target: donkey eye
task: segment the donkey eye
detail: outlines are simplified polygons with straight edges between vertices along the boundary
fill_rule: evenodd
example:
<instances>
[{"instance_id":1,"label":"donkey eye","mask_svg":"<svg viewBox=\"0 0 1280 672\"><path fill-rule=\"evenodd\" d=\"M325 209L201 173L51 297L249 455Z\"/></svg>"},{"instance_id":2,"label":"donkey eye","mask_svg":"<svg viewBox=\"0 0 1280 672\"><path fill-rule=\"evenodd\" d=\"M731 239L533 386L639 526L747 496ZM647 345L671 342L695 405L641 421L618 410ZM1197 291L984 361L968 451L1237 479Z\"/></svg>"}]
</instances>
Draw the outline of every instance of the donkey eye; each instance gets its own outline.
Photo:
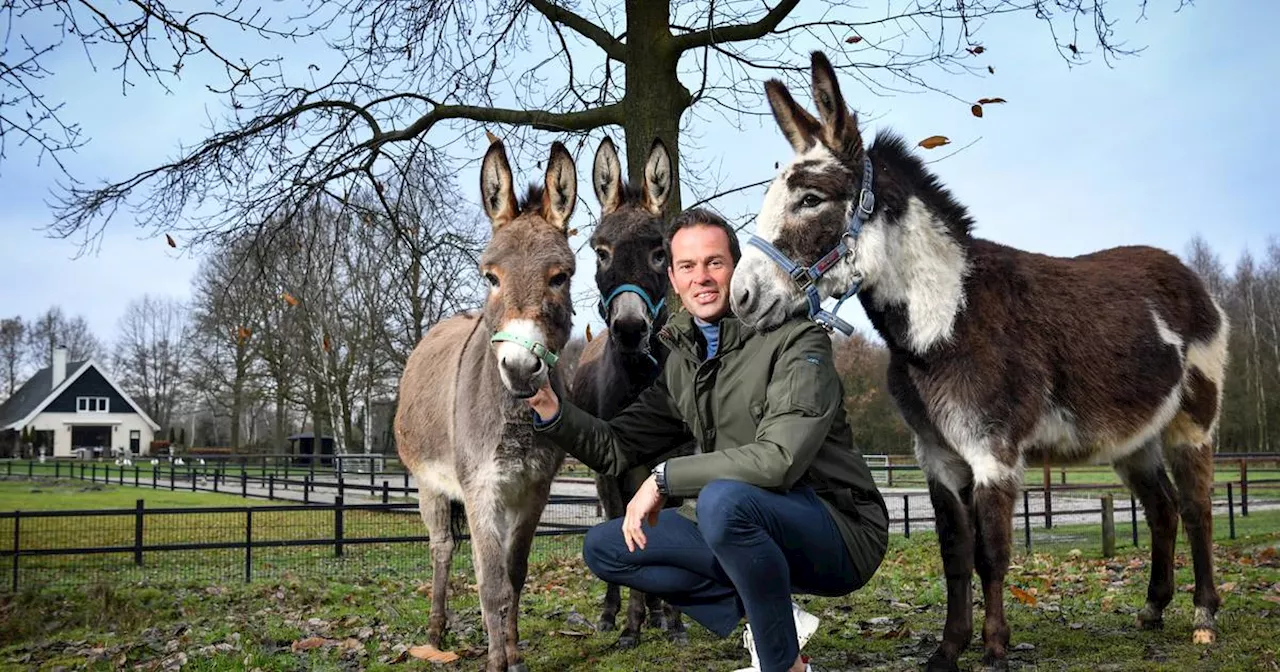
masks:
<instances>
[{"instance_id":1,"label":"donkey eye","mask_svg":"<svg viewBox=\"0 0 1280 672\"><path fill-rule=\"evenodd\" d=\"M665 250L655 250L651 255L651 265L655 267L661 267L665 266L666 260Z\"/></svg>"},{"instance_id":2,"label":"donkey eye","mask_svg":"<svg viewBox=\"0 0 1280 672\"><path fill-rule=\"evenodd\" d=\"M594 248L599 262L603 264L607 264L610 259L610 255L609 250L603 247Z\"/></svg>"},{"instance_id":3,"label":"donkey eye","mask_svg":"<svg viewBox=\"0 0 1280 672\"><path fill-rule=\"evenodd\" d=\"M550 287L554 289L558 289L564 286L568 281L568 275L562 272L554 275L549 282Z\"/></svg>"},{"instance_id":4,"label":"donkey eye","mask_svg":"<svg viewBox=\"0 0 1280 672\"><path fill-rule=\"evenodd\" d=\"M493 289L499 287L499 280L495 274L489 272L485 272L484 276L486 280Z\"/></svg>"},{"instance_id":5,"label":"donkey eye","mask_svg":"<svg viewBox=\"0 0 1280 672\"><path fill-rule=\"evenodd\" d=\"M817 207L824 202L822 198L814 194L807 194L802 197L800 203L801 207L808 208L812 208Z\"/></svg>"}]
</instances>

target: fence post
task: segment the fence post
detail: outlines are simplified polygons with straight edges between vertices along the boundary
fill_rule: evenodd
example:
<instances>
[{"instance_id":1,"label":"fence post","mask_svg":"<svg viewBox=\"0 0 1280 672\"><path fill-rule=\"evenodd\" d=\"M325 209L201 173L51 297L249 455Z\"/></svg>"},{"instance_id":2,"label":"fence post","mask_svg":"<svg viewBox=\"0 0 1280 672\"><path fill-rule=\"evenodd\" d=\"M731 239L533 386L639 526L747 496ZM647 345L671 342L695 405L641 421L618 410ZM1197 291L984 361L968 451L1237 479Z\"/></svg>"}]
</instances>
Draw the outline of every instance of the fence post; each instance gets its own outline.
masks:
<instances>
[{"instance_id":1,"label":"fence post","mask_svg":"<svg viewBox=\"0 0 1280 672\"><path fill-rule=\"evenodd\" d=\"M406 470L403 474L403 479L405 495L408 496L409 482L409 472ZM597 515L601 513L598 506Z\"/></svg>"},{"instance_id":2,"label":"fence post","mask_svg":"<svg viewBox=\"0 0 1280 672\"><path fill-rule=\"evenodd\" d=\"M175 465L171 460L170 465L170 490L173 491L176 489L175 480Z\"/></svg>"},{"instance_id":3,"label":"fence post","mask_svg":"<svg viewBox=\"0 0 1280 672\"><path fill-rule=\"evenodd\" d=\"M241 485L242 497L247 498L247 485L248 479L246 474L242 472L241 477Z\"/></svg>"},{"instance_id":4,"label":"fence post","mask_svg":"<svg viewBox=\"0 0 1280 672\"><path fill-rule=\"evenodd\" d=\"M1048 454L1045 455L1043 467L1044 512L1045 525L1046 529L1052 529L1052 510L1051 497L1052 488L1050 464Z\"/></svg>"},{"instance_id":5,"label":"fence post","mask_svg":"<svg viewBox=\"0 0 1280 672\"><path fill-rule=\"evenodd\" d=\"M1030 553L1032 545L1029 497L1029 490L1024 487L1022 491L1023 497L1023 509L1024 525L1025 547L1027 552Z\"/></svg>"},{"instance_id":6,"label":"fence post","mask_svg":"<svg viewBox=\"0 0 1280 672\"><path fill-rule=\"evenodd\" d=\"M1230 539L1235 539L1235 528L1234 503L1233 484L1228 481L1227 486L1228 507Z\"/></svg>"},{"instance_id":7,"label":"fence post","mask_svg":"<svg viewBox=\"0 0 1280 672\"><path fill-rule=\"evenodd\" d=\"M124 485L125 473L125 466L121 464L121 468L119 473L118 484L122 486Z\"/></svg>"},{"instance_id":8,"label":"fence post","mask_svg":"<svg viewBox=\"0 0 1280 672\"><path fill-rule=\"evenodd\" d=\"M340 558L343 554L343 546L342 542L343 538L343 497L339 495L335 498L334 521L335 545L335 556Z\"/></svg>"},{"instance_id":9,"label":"fence post","mask_svg":"<svg viewBox=\"0 0 1280 672\"><path fill-rule=\"evenodd\" d=\"M338 500L342 499L344 495L344 477L341 471L338 474L337 496Z\"/></svg>"},{"instance_id":10,"label":"fence post","mask_svg":"<svg viewBox=\"0 0 1280 672\"><path fill-rule=\"evenodd\" d=\"M134 556L135 566L142 566L143 562L142 550L143 548L144 524L144 508L145 504L143 499L136 499L135 531Z\"/></svg>"},{"instance_id":11,"label":"fence post","mask_svg":"<svg viewBox=\"0 0 1280 672\"><path fill-rule=\"evenodd\" d=\"M893 487L893 476L894 472L893 463L893 456L891 455L887 457L886 471L887 475L887 487Z\"/></svg>"},{"instance_id":12,"label":"fence post","mask_svg":"<svg viewBox=\"0 0 1280 672\"><path fill-rule=\"evenodd\" d=\"M269 501L274 499L274 482L275 474L268 474L268 497Z\"/></svg>"},{"instance_id":13,"label":"fence post","mask_svg":"<svg viewBox=\"0 0 1280 672\"><path fill-rule=\"evenodd\" d=\"M1248 491L1247 468L1247 461L1241 460L1240 500L1242 517L1248 517L1248 505L1247 501Z\"/></svg>"},{"instance_id":14,"label":"fence post","mask_svg":"<svg viewBox=\"0 0 1280 672\"><path fill-rule=\"evenodd\" d=\"M140 467L135 464L135 469L134 487L137 488L140 482Z\"/></svg>"},{"instance_id":15,"label":"fence post","mask_svg":"<svg viewBox=\"0 0 1280 672\"><path fill-rule=\"evenodd\" d=\"M151 470L152 476L152 487L154 491L157 487L157 479L158 469L154 468Z\"/></svg>"},{"instance_id":16,"label":"fence post","mask_svg":"<svg viewBox=\"0 0 1280 672\"><path fill-rule=\"evenodd\" d=\"M290 459L286 459L284 462L283 476L284 478L284 488L288 490L289 473L289 469Z\"/></svg>"},{"instance_id":17,"label":"fence post","mask_svg":"<svg viewBox=\"0 0 1280 672\"><path fill-rule=\"evenodd\" d=\"M1116 547L1113 494L1108 493L1103 495L1101 499L1102 517L1102 536L1103 556L1109 558L1114 556Z\"/></svg>"},{"instance_id":18,"label":"fence post","mask_svg":"<svg viewBox=\"0 0 1280 672\"><path fill-rule=\"evenodd\" d=\"M1131 492L1130 497L1130 506L1131 528L1133 546L1138 547L1139 543L1137 521L1136 506L1137 504L1134 496Z\"/></svg>"},{"instance_id":19,"label":"fence post","mask_svg":"<svg viewBox=\"0 0 1280 672\"><path fill-rule=\"evenodd\" d=\"M245 562L244 569L245 583L251 582L252 552L252 541L253 537L252 532L252 507L246 507L245 544Z\"/></svg>"},{"instance_id":20,"label":"fence post","mask_svg":"<svg viewBox=\"0 0 1280 672\"><path fill-rule=\"evenodd\" d=\"M91 483L96 483L96 463L90 464L90 477Z\"/></svg>"},{"instance_id":21,"label":"fence post","mask_svg":"<svg viewBox=\"0 0 1280 672\"><path fill-rule=\"evenodd\" d=\"M304 475L304 498L303 500L304 504L309 504L310 502L311 477L308 475Z\"/></svg>"},{"instance_id":22,"label":"fence post","mask_svg":"<svg viewBox=\"0 0 1280 672\"><path fill-rule=\"evenodd\" d=\"M389 483L386 479L382 483L382 504L389 504Z\"/></svg>"},{"instance_id":23,"label":"fence post","mask_svg":"<svg viewBox=\"0 0 1280 672\"><path fill-rule=\"evenodd\" d=\"M17 509L14 514L13 550L12 571L12 591L16 596L19 586L19 567L20 545L20 529L21 511Z\"/></svg>"},{"instance_id":24,"label":"fence post","mask_svg":"<svg viewBox=\"0 0 1280 672\"><path fill-rule=\"evenodd\" d=\"M194 466L189 464L188 469L188 474L191 484L191 492L197 492L197 486Z\"/></svg>"},{"instance_id":25,"label":"fence post","mask_svg":"<svg viewBox=\"0 0 1280 672\"><path fill-rule=\"evenodd\" d=\"M909 502L910 500L909 495L903 495L904 513L904 537L908 539L910 538L910 521Z\"/></svg>"}]
</instances>

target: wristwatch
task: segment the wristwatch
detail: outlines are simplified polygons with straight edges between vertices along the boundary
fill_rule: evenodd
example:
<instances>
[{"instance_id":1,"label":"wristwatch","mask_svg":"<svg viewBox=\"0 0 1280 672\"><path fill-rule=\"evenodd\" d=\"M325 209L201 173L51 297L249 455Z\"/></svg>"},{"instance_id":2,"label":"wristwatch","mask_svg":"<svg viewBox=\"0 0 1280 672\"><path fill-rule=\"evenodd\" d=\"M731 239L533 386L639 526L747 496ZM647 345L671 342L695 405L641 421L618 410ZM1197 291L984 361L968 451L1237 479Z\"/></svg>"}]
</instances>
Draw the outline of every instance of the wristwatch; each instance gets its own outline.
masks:
<instances>
[{"instance_id":1,"label":"wristwatch","mask_svg":"<svg viewBox=\"0 0 1280 672\"><path fill-rule=\"evenodd\" d=\"M666 477L666 462L664 461L654 466L651 472L655 479L659 494L667 497L668 493Z\"/></svg>"}]
</instances>

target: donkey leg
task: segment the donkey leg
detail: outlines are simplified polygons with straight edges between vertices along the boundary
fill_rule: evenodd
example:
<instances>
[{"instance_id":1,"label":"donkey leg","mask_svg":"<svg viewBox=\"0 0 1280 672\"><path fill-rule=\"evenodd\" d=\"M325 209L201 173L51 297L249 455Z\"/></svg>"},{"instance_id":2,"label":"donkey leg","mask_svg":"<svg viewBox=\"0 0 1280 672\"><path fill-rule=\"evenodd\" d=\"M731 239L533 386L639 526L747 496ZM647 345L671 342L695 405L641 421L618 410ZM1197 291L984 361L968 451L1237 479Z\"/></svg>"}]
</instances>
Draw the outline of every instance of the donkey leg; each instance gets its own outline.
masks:
<instances>
[{"instance_id":1,"label":"donkey leg","mask_svg":"<svg viewBox=\"0 0 1280 672\"><path fill-rule=\"evenodd\" d=\"M958 492L946 484L959 480L956 473L941 475L926 468L926 478L935 515L935 520L947 589L947 611L942 640L927 662L926 671L958 671L958 657L969 645L972 635L972 576L974 569L974 532L965 503L971 494L969 485Z\"/></svg>"},{"instance_id":2,"label":"donkey leg","mask_svg":"<svg viewBox=\"0 0 1280 672\"><path fill-rule=\"evenodd\" d=\"M1010 552L1012 540L1012 513L1016 484L1010 480L975 487L973 497L973 521L976 529L975 550L975 565L983 587L985 610L983 637L985 647L984 664L989 668L1007 670L1007 650L1010 634L1004 611L1004 593L1005 579L1010 561Z\"/></svg>"},{"instance_id":3,"label":"donkey leg","mask_svg":"<svg viewBox=\"0 0 1280 672\"><path fill-rule=\"evenodd\" d=\"M673 642L682 645L688 643L688 635L682 619L682 614L678 608L664 600L661 604L664 616L664 625L668 639Z\"/></svg>"},{"instance_id":4,"label":"donkey leg","mask_svg":"<svg viewBox=\"0 0 1280 672\"><path fill-rule=\"evenodd\" d=\"M629 588L629 599L625 625L618 638L617 647L625 649L637 646L641 640L646 614L648 597L646 593L635 588ZM625 507L644 480L648 478L650 472L641 466L630 470L618 480L619 490L620 515L625 515Z\"/></svg>"},{"instance_id":5,"label":"donkey leg","mask_svg":"<svg viewBox=\"0 0 1280 672\"><path fill-rule=\"evenodd\" d=\"M511 587L511 607L507 615L505 640L507 664L507 672L527 672L529 668L523 663L522 654L519 648L519 627L520 601L527 577L530 551L535 534L549 492L550 482L549 480L539 496L530 497L522 511L514 513L515 518L510 529L511 536L507 548L507 569Z\"/></svg>"},{"instance_id":6,"label":"donkey leg","mask_svg":"<svg viewBox=\"0 0 1280 672\"><path fill-rule=\"evenodd\" d=\"M483 622L488 640L487 672L507 672L506 643L507 619L512 605L512 586L508 573L504 544L509 528L506 509L501 504L497 493L483 491L468 493L466 507Z\"/></svg>"},{"instance_id":7,"label":"donkey leg","mask_svg":"<svg viewBox=\"0 0 1280 672\"><path fill-rule=\"evenodd\" d=\"M447 629L447 591L452 557L455 546L450 525L450 502L447 496L422 488L419 495L420 505L420 513L428 530L430 550L432 558L432 601L429 615L428 638L429 643L439 649L443 649L443 639ZM418 478L419 483L425 482L423 478Z\"/></svg>"},{"instance_id":8,"label":"donkey leg","mask_svg":"<svg viewBox=\"0 0 1280 672\"><path fill-rule=\"evenodd\" d=\"M608 476L597 474L595 478L598 496L607 520L611 520L625 515L625 504L621 500L618 480ZM601 614L596 627L598 631L613 631L616 627L616 618L621 605L621 592L620 585L606 582L606 591L603 601Z\"/></svg>"},{"instance_id":9,"label":"donkey leg","mask_svg":"<svg viewBox=\"0 0 1280 672\"><path fill-rule=\"evenodd\" d=\"M1211 496L1213 477L1212 449L1207 441L1201 444L1178 444L1169 449L1166 454L1178 491L1181 516L1192 554L1195 582L1193 628L1193 641L1198 644L1212 644L1216 638L1216 615L1220 602L1214 578L1213 557L1213 526Z\"/></svg>"},{"instance_id":10,"label":"donkey leg","mask_svg":"<svg viewBox=\"0 0 1280 672\"><path fill-rule=\"evenodd\" d=\"M1152 564L1146 604L1137 617L1138 626L1145 629L1163 628L1163 611L1171 600L1174 590L1174 570L1173 559L1177 533L1178 513L1175 506L1173 486L1168 477L1161 458L1159 440L1151 440L1136 452L1115 463L1116 471L1142 504L1152 537Z\"/></svg>"}]
</instances>

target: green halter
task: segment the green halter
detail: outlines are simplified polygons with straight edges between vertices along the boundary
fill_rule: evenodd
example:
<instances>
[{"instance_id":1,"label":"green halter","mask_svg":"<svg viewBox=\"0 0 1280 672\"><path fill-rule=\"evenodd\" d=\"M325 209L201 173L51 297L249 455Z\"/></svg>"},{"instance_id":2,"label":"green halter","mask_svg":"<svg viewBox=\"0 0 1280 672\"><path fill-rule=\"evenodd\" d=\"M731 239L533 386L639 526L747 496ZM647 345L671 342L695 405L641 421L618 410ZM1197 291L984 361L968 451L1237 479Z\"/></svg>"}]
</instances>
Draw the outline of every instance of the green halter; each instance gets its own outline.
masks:
<instances>
[{"instance_id":1,"label":"green halter","mask_svg":"<svg viewBox=\"0 0 1280 672\"><path fill-rule=\"evenodd\" d=\"M542 361L550 368L555 366L558 361L559 357L556 353L551 351L544 343L537 342L519 335L503 331L499 331L491 337L491 343L506 341L515 343L527 349Z\"/></svg>"}]
</instances>

